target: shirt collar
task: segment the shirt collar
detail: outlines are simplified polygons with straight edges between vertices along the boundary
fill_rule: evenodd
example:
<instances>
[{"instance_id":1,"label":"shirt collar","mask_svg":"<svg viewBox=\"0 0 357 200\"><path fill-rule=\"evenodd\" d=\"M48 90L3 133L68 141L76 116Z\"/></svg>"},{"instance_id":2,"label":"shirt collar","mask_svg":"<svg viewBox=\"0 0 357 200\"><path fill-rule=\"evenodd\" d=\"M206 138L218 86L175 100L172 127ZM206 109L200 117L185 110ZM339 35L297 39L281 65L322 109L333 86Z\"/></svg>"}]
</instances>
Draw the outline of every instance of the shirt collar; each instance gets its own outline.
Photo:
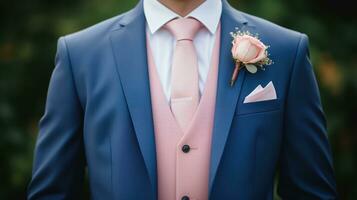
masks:
<instances>
[{"instance_id":1,"label":"shirt collar","mask_svg":"<svg viewBox=\"0 0 357 200\"><path fill-rule=\"evenodd\" d=\"M180 16L162 4L157 0L144 0L144 11L149 29L152 34L153 34L169 21ZM202 4L185 17L192 17L198 20L213 34L214 34L216 30L221 17L222 9L222 4L221 0L205 0Z\"/></svg>"}]
</instances>

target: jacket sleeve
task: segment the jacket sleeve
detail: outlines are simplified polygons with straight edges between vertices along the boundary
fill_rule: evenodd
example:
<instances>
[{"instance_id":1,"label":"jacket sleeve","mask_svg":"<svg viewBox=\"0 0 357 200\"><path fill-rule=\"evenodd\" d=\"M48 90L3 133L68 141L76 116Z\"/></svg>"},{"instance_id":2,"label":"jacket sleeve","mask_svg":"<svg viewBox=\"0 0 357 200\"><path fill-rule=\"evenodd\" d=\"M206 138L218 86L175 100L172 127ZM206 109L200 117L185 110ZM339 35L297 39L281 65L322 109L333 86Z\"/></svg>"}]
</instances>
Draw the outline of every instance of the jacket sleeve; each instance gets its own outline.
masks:
<instances>
[{"instance_id":1,"label":"jacket sleeve","mask_svg":"<svg viewBox=\"0 0 357 200\"><path fill-rule=\"evenodd\" d=\"M302 34L299 43L292 71L285 108L283 145L280 160L280 169L278 190L278 194L285 200L306 200L319 199L324 200L337 199L336 186L332 161L332 157L327 135L325 118L320 100L319 91L311 63L309 58L308 39L306 35Z\"/></svg>"},{"instance_id":2,"label":"jacket sleeve","mask_svg":"<svg viewBox=\"0 0 357 200\"><path fill-rule=\"evenodd\" d=\"M71 64L68 52L64 38L60 38L58 42L57 52L54 70L50 82L47 97L45 112L39 123L39 133L35 149L34 161L31 181L28 188L28 200L34 200L49 199L53 200L74 199L81 199L83 188L83 182L85 163L82 130L82 109L76 91L73 75L71 69Z\"/></svg>"}]
</instances>

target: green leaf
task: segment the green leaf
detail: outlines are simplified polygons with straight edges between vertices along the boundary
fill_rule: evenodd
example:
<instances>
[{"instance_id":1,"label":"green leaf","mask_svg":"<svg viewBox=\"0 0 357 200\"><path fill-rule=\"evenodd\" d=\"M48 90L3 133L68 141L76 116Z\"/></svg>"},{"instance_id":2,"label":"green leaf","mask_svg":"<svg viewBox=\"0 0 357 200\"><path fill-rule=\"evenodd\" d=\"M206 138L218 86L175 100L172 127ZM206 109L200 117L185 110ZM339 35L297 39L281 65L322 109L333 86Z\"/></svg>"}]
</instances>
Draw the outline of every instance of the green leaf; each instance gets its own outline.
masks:
<instances>
[{"instance_id":1,"label":"green leaf","mask_svg":"<svg viewBox=\"0 0 357 200\"><path fill-rule=\"evenodd\" d=\"M251 73L253 74L257 72L257 67L255 65L249 64L247 64L245 65L247 70Z\"/></svg>"}]
</instances>

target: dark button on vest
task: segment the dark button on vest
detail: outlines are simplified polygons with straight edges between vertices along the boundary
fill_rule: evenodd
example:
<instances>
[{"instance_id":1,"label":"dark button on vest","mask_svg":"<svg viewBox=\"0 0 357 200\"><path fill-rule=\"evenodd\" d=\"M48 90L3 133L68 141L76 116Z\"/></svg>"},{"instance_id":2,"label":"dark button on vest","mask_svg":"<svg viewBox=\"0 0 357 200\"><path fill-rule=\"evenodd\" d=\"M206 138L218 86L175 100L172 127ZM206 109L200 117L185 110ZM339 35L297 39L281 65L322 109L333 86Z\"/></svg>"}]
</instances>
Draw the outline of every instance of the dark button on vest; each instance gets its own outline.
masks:
<instances>
[{"instance_id":1,"label":"dark button on vest","mask_svg":"<svg viewBox=\"0 0 357 200\"><path fill-rule=\"evenodd\" d=\"M189 200L191 199L187 196L184 196L180 199L183 200Z\"/></svg>"},{"instance_id":2,"label":"dark button on vest","mask_svg":"<svg viewBox=\"0 0 357 200\"><path fill-rule=\"evenodd\" d=\"M185 153L188 153L190 150L190 146L186 144L187 145L183 145L182 147L182 151Z\"/></svg>"}]
</instances>

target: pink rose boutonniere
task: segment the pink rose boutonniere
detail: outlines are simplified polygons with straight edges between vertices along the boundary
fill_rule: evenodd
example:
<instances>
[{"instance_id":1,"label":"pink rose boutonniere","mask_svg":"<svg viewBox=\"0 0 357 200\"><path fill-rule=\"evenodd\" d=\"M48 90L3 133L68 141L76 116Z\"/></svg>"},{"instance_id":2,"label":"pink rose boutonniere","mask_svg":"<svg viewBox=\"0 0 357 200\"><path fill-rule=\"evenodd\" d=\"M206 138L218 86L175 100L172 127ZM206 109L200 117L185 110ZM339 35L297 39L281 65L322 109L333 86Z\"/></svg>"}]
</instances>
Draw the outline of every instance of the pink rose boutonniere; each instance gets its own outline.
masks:
<instances>
[{"instance_id":1,"label":"pink rose boutonniere","mask_svg":"<svg viewBox=\"0 0 357 200\"><path fill-rule=\"evenodd\" d=\"M235 62L235 66L230 83L231 86L233 86L237 78L238 73L241 68L245 67L249 72L253 74L257 72L258 68L260 68L264 70L264 66L269 65L273 63L271 59L269 59L269 55L267 50L269 47L262 43L257 36L254 36L248 32L237 31L237 32L231 34L233 38L232 45L232 56Z\"/></svg>"}]
</instances>

